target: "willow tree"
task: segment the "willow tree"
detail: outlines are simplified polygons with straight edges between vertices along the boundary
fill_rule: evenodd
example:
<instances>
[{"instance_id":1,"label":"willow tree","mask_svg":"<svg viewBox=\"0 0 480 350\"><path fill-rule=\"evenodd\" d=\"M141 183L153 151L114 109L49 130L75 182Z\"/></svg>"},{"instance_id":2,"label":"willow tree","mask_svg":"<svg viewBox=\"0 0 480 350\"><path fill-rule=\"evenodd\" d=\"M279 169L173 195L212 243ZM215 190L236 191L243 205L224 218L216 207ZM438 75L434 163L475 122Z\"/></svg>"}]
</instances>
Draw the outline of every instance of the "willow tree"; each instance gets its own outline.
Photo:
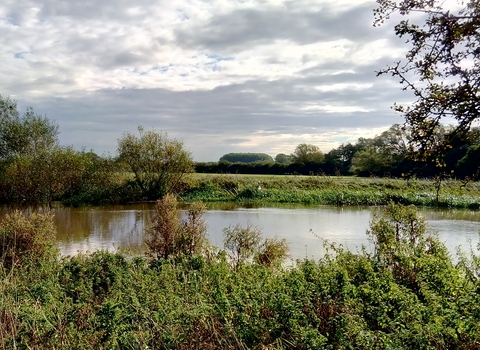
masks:
<instances>
[{"instance_id":1,"label":"willow tree","mask_svg":"<svg viewBox=\"0 0 480 350\"><path fill-rule=\"evenodd\" d=\"M377 0L379 6L375 11L375 25L379 25L393 18L401 18L395 27L396 35L405 39L408 50L405 58L382 70L378 74L392 74L403 86L403 90L411 92L416 100L410 105L394 104L393 109L404 115L407 125L412 128L412 148L418 156L424 159L433 158L440 159L450 145L452 139L459 136L466 135L473 125L480 117L480 2L476 0L446 2L442 0L405 0L401 1ZM454 123L454 127L449 135L442 139L437 138L436 132L441 122Z\"/></svg>"},{"instance_id":2,"label":"willow tree","mask_svg":"<svg viewBox=\"0 0 480 350\"><path fill-rule=\"evenodd\" d=\"M168 193L176 192L182 179L185 174L193 171L194 165L191 155L184 148L183 142L173 139L169 139L166 133L156 132L152 130L146 131L141 127L138 127L139 136L127 132L118 141L118 151L120 159L126 163L134 174L135 182L139 187L144 197L150 199L159 198Z\"/></svg>"}]
</instances>

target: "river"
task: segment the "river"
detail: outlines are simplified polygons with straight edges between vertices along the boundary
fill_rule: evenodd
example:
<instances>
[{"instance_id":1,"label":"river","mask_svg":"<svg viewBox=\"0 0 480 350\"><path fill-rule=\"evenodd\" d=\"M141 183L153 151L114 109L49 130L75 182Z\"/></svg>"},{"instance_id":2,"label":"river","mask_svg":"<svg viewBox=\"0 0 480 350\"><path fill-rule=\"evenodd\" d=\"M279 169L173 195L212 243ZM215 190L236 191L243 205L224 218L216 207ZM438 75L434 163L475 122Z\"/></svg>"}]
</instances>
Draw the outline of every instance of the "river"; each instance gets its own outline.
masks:
<instances>
[{"instance_id":1,"label":"river","mask_svg":"<svg viewBox=\"0 0 480 350\"><path fill-rule=\"evenodd\" d=\"M324 242L340 244L350 250L360 249L362 245L371 250L371 245L366 234L373 215L380 208L370 207L351 207L280 205L273 207L240 207L235 203L209 204L209 208L204 216L208 226L209 238L212 244L218 247L223 247L223 229L231 225L239 224L245 226L248 222L261 229L264 236L275 236L286 239L290 248L291 259L319 258L325 253ZM69 255L101 249L114 250L118 249L133 253L141 253L144 248L142 244L144 231L151 219L152 204L131 204L133 205L76 208L58 207L54 209L57 232L57 242L62 254ZM480 223L480 211L435 209L420 208L420 212L427 220L429 233L437 234L453 254L458 246L467 251L471 245L475 249L479 241ZM7 209L2 209L0 215L5 215Z\"/></svg>"}]
</instances>

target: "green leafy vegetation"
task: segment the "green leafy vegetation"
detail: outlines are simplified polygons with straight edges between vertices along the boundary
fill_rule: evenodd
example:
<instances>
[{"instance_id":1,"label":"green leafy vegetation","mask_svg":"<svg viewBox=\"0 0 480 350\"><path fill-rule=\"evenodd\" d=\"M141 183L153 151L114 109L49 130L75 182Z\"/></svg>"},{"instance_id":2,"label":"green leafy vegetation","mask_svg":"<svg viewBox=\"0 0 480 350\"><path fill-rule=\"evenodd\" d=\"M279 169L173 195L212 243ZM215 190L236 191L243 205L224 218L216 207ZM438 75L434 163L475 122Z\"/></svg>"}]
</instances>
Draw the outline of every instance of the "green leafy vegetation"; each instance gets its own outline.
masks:
<instances>
[{"instance_id":1,"label":"green leafy vegetation","mask_svg":"<svg viewBox=\"0 0 480 350\"><path fill-rule=\"evenodd\" d=\"M181 194L181 198L188 201L224 201L247 202L276 203L293 203L343 205L386 205L391 201L403 204L412 204L420 206L433 206L476 209L480 207L480 187L478 182L462 181L447 179L435 182L431 180L417 179L402 180L396 179L344 177L312 176L239 175L203 175L197 174L192 177L188 187Z\"/></svg>"},{"instance_id":2,"label":"green leafy vegetation","mask_svg":"<svg viewBox=\"0 0 480 350\"><path fill-rule=\"evenodd\" d=\"M206 248L206 224L202 216L207 209L202 203L198 202L192 203L188 210L186 220L180 222L180 211L176 197L168 193L161 199L157 201L154 210L154 216L152 224L146 234L146 244L149 249L149 256L158 259L162 258L166 259L172 256L182 257L186 256L189 257L203 253Z\"/></svg>"},{"instance_id":3,"label":"green leafy vegetation","mask_svg":"<svg viewBox=\"0 0 480 350\"><path fill-rule=\"evenodd\" d=\"M245 254L241 264L232 263L228 252L207 250L200 254L172 254L167 257L130 257L102 251L70 257L44 259L45 246L27 246L36 253L24 256L25 245L12 246L15 254L2 255L0 270L0 343L4 349L24 348L57 349L287 349L476 349L480 341L480 301L478 296L480 264L478 256L459 255L455 263L441 242L425 233L423 220L413 208L390 204L383 213L372 221L369 233L375 248L371 254L363 251L352 253L334 245L328 246L328 253L320 261L302 260L290 266L264 264L267 255L285 258L284 251L278 241L266 241L264 246L254 239L254 254ZM25 235L38 242L50 242L51 217L15 213L15 219L10 218L0 224L4 247L15 235L6 232L20 224ZM255 228L231 228L231 236L255 236ZM22 262L11 265L8 256L22 256ZM175 207L165 206L165 211L175 213ZM180 218L176 217L178 227L182 226Z\"/></svg>"},{"instance_id":4,"label":"green leafy vegetation","mask_svg":"<svg viewBox=\"0 0 480 350\"><path fill-rule=\"evenodd\" d=\"M404 90L412 93L415 101L406 105L396 104L392 107L404 116L406 123L412 130L412 146L417 157L443 163L445 154L453 145L456 139L466 136L480 116L478 87L480 82L480 42L479 38L480 22L480 6L477 0L447 2L434 0L403 1L377 0L379 6L375 11L375 25L380 25L391 18L399 21L394 27L396 35L406 42L408 50L404 59L382 70L378 74L388 74L398 80ZM437 136L437 130L446 118L455 125L441 140Z\"/></svg>"},{"instance_id":5,"label":"green leafy vegetation","mask_svg":"<svg viewBox=\"0 0 480 350\"><path fill-rule=\"evenodd\" d=\"M273 163L273 158L265 153L229 153L220 157L219 162L240 163L251 163L258 162Z\"/></svg>"},{"instance_id":6,"label":"green leafy vegetation","mask_svg":"<svg viewBox=\"0 0 480 350\"><path fill-rule=\"evenodd\" d=\"M137 185L145 199L156 199L160 198L166 194L176 192L183 176L188 173L193 171L193 161L189 152L184 150L183 143L177 140L172 140L168 139L167 134L159 133L152 131L144 131L142 127L139 127L139 137L127 132L119 141L118 150L120 161L125 162L128 166L129 170L134 173L134 183Z\"/></svg>"}]
</instances>

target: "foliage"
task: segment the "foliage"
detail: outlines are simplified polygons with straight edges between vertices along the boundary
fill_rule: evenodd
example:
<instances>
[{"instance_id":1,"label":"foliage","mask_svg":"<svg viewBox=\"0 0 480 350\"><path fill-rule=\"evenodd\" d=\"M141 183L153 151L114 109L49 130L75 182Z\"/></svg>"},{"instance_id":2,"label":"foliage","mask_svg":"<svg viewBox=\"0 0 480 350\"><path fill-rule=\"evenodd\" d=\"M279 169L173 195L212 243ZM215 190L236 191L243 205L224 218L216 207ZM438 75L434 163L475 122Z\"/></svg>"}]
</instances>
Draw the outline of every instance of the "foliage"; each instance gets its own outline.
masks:
<instances>
[{"instance_id":1,"label":"foliage","mask_svg":"<svg viewBox=\"0 0 480 350\"><path fill-rule=\"evenodd\" d=\"M360 175L370 175L383 176L393 172L397 175L402 172L400 165L407 158L408 152L408 145L412 135L408 129L395 124L387 130L379 135L371 139L360 138L358 141L359 149L352 158L351 162L352 166L350 170L354 173Z\"/></svg>"},{"instance_id":2,"label":"foliage","mask_svg":"<svg viewBox=\"0 0 480 350\"><path fill-rule=\"evenodd\" d=\"M261 230L250 223L249 222L245 228L238 224L224 229L224 247L228 252L232 265L237 268L241 263L246 262L253 257L260 247L261 241Z\"/></svg>"},{"instance_id":3,"label":"foliage","mask_svg":"<svg viewBox=\"0 0 480 350\"><path fill-rule=\"evenodd\" d=\"M464 135L479 118L479 102L478 87L480 83L480 30L480 6L477 0L449 2L430 0L409 1L376 0L380 7L375 10L376 18L375 24L379 25L394 15L405 16L395 27L396 35L406 39L409 49L404 60L382 70L378 74L390 74L399 80L404 89L412 92L417 100L410 106L394 105L394 109L405 116L406 124L412 128L412 141L421 158L442 158L442 154L447 150L453 137L458 134ZM446 138L439 143L436 138L435 131L441 121L448 118L455 121L456 125Z\"/></svg>"},{"instance_id":4,"label":"foliage","mask_svg":"<svg viewBox=\"0 0 480 350\"><path fill-rule=\"evenodd\" d=\"M51 148L58 143L58 125L44 117L35 113L32 108L28 108L21 117L18 111L16 102L8 98L3 98L0 94L0 160L7 160L14 156L21 156L32 155L39 151Z\"/></svg>"},{"instance_id":5,"label":"foliage","mask_svg":"<svg viewBox=\"0 0 480 350\"><path fill-rule=\"evenodd\" d=\"M457 164L459 171L457 172L465 177L470 177L476 180L480 179L480 145L475 145L470 147L464 157L459 160Z\"/></svg>"},{"instance_id":6,"label":"foliage","mask_svg":"<svg viewBox=\"0 0 480 350\"><path fill-rule=\"evenodd\" d=\"M4 268L9 269L34 263L40 259L51 257L56 255L56 250L54 246L56 230L53 221L53 216L50 214L42 214L32 213L28 218L25 213L15 211L7 215L0 224L0 259Z\"/></svg>"},{"instance_id":7,"label":"foliage","mask_svg":"<svg viewBox=\"0 0 480 350\"><path fill-rule=\"evenodd\" d=\"M345 175L349 174L351 169L352 161L357 152L361 150L363 145L357 144L348 143L340 145L338 148L333 149L326 154L325 155L325 162L324 166L325 170L328 174L335 175Z\"/></svg>"},{"instance_id":8,"label":"foliage","mask_svg":"<svg viewBox=\"0 0 480 350\"><path fill-rule=\"evenodd\" d=\"M112 169L107 160L97 160L92 153L75 151L72 147L64 147L56 146L49 149L39 150L32 154L14 157L4 166L3 175L0 179L0 188L4 199L18 203L49 203L53 201L76 196L81 192L91 191L95 188L108 188L113 174Z\"/></svg>"},{"instance_id":9,"label":"foliage","mask_svg":"<svg viewBox=\"0 0 480 350\"><path fill-rule=\"evenodd\" d=\"M183 143L177 140L168 138L166 133L158 133L154 131L144 131L142 127L139 127L139 137L127 132L119 139L118 150L120 159L126 163L134 174L136 183L143 193L146 198L159 198L166 194L176 192L183 176L188 173L193 171L193 161L191 155L183 148Z\"/></svg>"},{"instance_id":10,"label":"foliage","mask_svg":"<svg viewBox=\"0 0 480 350\"><path fill-rule=\"evenodd\" d=\"M280 240L276 237L271 238L267 237L263 243L255 257L255 261L260 264L264 265L268 267L272 267L280 265L288 256L289 248L285 238Z\"/></svg>"},{"instance_id":11,"label":"foliage","mask_svg":"<svg viewBox=\"0 0 480 350\"><path fill-rule=\"evenodd\" d=\"M219 162L223 162L238 163L236 162L243 163L264 162L273 163L273 161L272 157L264 153L228 153L219 158Z\"/></svg>"},{"instance_id":12,"label":"foliage","mask_svg":"<svg viewBox=\"0 0 480 350\"><path fill-rule=\"evenodd\" d=\"M171 194L167 194L161 199L157 201L154 210L154 215L152 221L152 226L147 230L145 242L148 248L148 255L155 259L166 259L172 257L191 256L203 253L206 247L206 225L202 216L206 209L204 205L198 202L191 205L188 211L186 220L180 221L180 211L176 197Z\"/></svg>"},{"instance_id":13,"label":"foliage","mask_svg":"<svg viewBox=\"0 0 480 350\"><path fill-rule=\"evenodd\" d=\"M282 164L290 164L292 161L292 157L293 156L282 153L280 153L275 156L275 163Z\"/></svg>"},{"instance_id":14,"label":"foliage","mask_svg":"<svg viewBox=\"0 0 480 350\"><path fill-rule=\"evenodd\" d=\"M239 269L227 263L224 252L200 258L170 259L154 265L141 257L126 257L116 253L102 252L50 260L50 274L18 265L15 274L0 268L0 344L6 349L20 348L53 349L293 349L476 349L480 340L479 257L463 257L455 264L437 238L424 235L422 220L412 208L390 205L383 214L372 222L371 233L375 249L372 254L361 250L354 253L333 245L328 248L328 253L319 261L303 260L287 268L272 269L254 261L244 262Z\"/></svg>"},{"instance_id":15,"label":"foliage","mask_svg":"<svg viewBox=\"0 0 480 350\"><path fill-rule=\"evenodd\" d=\"M302 164L316 163L317 164L322 163L324 159L324 155L320 150L318 146L303 143L298 145L291 156L293 163Z\"/></svg>"},{"instance_id":16,"label":"foliage","mask_svg":"<svg viewBox=\"0 0 480 350\"><path fill-rule=\"evenodd\" d=\"M411 178L407 180L384 178L373 178L314 176L283 176L261 175L213 175L197 174L193 176L198 180L181 194L182 199L190 201L228 201L262 203L294 203L340 205L385 205L392 201L403 204L413 204L420 206L463 208L480 209L480 183L472 181L461 181L450 179L442 180L442 191L437 198L437 183L433 180Z\"/></svg>"}]
</instances>

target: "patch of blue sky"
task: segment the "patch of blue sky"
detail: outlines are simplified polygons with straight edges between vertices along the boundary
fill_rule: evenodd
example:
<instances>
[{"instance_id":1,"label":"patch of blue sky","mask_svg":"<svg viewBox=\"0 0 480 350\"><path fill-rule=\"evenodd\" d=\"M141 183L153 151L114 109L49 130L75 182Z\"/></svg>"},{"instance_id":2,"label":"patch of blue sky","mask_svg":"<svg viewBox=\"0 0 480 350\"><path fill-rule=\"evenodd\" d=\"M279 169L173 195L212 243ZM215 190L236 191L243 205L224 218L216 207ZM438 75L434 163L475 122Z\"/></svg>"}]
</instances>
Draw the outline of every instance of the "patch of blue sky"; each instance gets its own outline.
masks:
<instances>
[{"instance_id":1,"label":"patch of blue sky","mask_svg":"<svg viewBox=\"0 0 480 350\"><path fill-rule=\"evenodd\" d=\"M204 56L211 60L207 62L202 64L201 65L203 69L216 72L221 70L221 62L224 61L233 61L235 57L231 56L222 56L217 54L211 53L206 53Z\"/></svg>"},{"instance_id":2,"label":"patch of blue sky","mask_svg":"<svg viewBox=\"0 0 480 350\"><path fill-rule=\"evenodd\" d=\"M26 54L32 54L32 52L28 52L27 51L23 52L18 52L14 54L14 57L17 59L24 59Z\"/></svg>"},{"instance_id":3,"label":"patch of blue sky","mask_svg":"<svg viewBox=\"0 0 480 350\"><path fill-rule=\"evenodd\" d=\"M232 56L223 56L216 54L212 53L208 53L204 55L206 56L206 57L214 60L218 62L223 61L233 61L234 59L234 57Z\"/></svg>"},{"instance_id":4,"label":"patch of blue sky","mask_svg":"<svg viewBox=\"0 0 480 350\"><path fill-rule=\"evenodd\" d=\"M190 18L185 12L181 11L179 11L178 15L179 19L181 22L189 20Z\"/></svg>"},{"instance_id":5,"label":"patch of blue sky","mask_svg":"<svg viewBox=\"0 0 480 350\"><path fill-rule=\"evenodd\" d=\"M15 26L20 26L20 23L17 17L16 19L15 16L8 16L4 18L4 19L6 23Z\"/></svg>"},{"instance_id":6,"label":"patch of blue sky","mask_svg":"<svg viewBox=\"0 0 480 350\"><path fill-rule=\"evenodd\" d=\"M162 73L165 73L169 71L170 67L172 67L171 63L170 65L157 66L153 66L151 69L151 70L156 71L158 71Z\"/></svg>"}]
</instances>

